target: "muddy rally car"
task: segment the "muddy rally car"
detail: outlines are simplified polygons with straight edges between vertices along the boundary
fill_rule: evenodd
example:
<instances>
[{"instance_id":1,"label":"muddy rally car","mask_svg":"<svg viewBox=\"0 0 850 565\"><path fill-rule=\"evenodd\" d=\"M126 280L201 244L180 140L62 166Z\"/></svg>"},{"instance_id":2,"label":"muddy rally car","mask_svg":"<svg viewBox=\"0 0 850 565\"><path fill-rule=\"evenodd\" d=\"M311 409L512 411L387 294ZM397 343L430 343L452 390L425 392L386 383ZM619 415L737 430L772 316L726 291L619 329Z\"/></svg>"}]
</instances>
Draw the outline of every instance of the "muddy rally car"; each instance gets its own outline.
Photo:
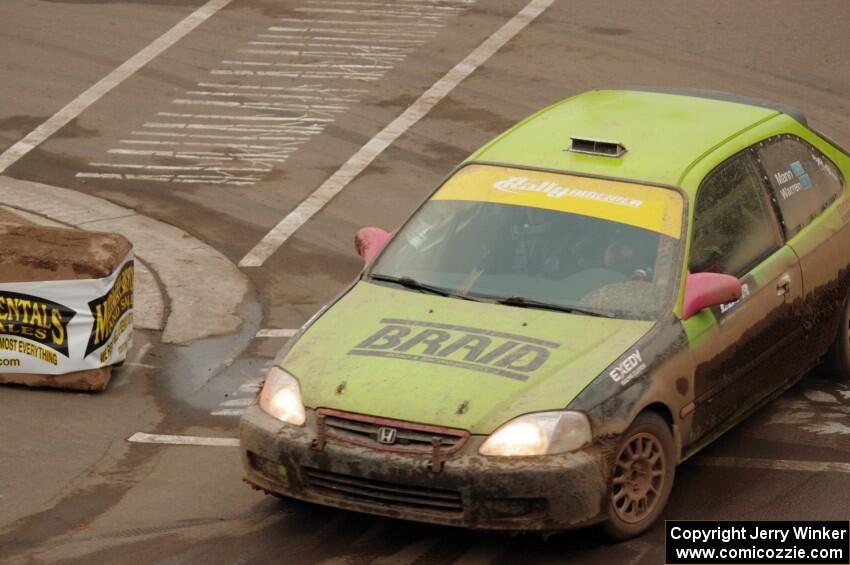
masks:
<instances>
[{"instance_id":1,"label":"muddy rally car","mask_svg":"<svg viewBox=\"0 0 850 565\"><path fill-rule=\"evenodd\" d=\"M613 540L644 532L659 517L672 489L675 467L822 362L826 370L843 378L850 370L850 314L847 297L850 280L850 200L845 185L850 156L807 126L805 118L793 108L711 92L633 91L605 90L581 94L539 112L490 142L461 164L393 235L376 228L361 229L357 245L367 263L359 278L308 322L279 354L256 402L241 420L241 451L246 481L267 492L336 507L411 520L485 529L560 530L602 522Z\"/></svg>"}]
</instances>

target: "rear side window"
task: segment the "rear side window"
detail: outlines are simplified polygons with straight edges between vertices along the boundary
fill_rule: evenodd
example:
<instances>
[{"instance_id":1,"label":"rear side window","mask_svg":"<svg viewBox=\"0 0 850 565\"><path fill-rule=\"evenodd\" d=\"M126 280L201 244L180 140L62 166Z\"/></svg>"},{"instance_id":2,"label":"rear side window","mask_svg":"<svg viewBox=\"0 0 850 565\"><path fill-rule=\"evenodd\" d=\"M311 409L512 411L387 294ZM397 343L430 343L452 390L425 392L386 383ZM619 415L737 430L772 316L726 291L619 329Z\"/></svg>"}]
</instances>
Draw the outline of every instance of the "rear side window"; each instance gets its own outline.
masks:
<instances>
[{"instance_id":1,"label":"rear side window","mask_svg":"<svg viewBox=\"0 0 850 565\"><path fill-rule=\"evenodd\" d=\"M786 236L791 237L823 211L843 191L843 181L837 168L831 161L816 149L801 139L788 135L782 135L765 141L758 146L757 155L782 215Z\"/></svg>"},{"instance_id":2,"label":"rear side window","mask_svg":"<svg viewBox=\"0 0 850 565\"><path fill-rule=\"evenodd\" d=\"M723 163L708 176L699 189L695 206L689 267L690 272L715 272L741 276L781 246L781 238L776 220L758 170L749 153L745 152Z\"/></svg>"}]
</instances>

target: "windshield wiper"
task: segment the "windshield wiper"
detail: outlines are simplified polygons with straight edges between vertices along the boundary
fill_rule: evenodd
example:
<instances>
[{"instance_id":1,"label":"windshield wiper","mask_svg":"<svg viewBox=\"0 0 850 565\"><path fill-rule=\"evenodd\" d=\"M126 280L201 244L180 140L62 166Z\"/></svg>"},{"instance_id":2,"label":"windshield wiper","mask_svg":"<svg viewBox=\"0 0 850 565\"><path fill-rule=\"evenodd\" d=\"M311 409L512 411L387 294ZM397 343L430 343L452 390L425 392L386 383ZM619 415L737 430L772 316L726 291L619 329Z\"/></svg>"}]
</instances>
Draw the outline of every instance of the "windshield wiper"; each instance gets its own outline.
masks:
<instances>
[{"instance_id":1,"label":"windshield wiper","mask_svg":"<svg viewBox=\"0 0 850 565\"><path fill-rule=\"evenodd\" d=\"M537 308L599 317L612 318L615 317L610 314L594 310L573 306L568 306L545 302L527 298L520 296L509 296L509 297L496 300L496 303L504 305L531 308Z\"/></svg>"},{"instance_id":2,"label":"windshield wiper","mask_svg":"<svg viewBox=\"0 0 850 565\"><path fill-rule=\"evenodd\" d=\"M442 296L457 298L474 301L478 301L477 299L467 296L455 293L449 290L444 288L423 283L409 276L403 276L399 277L377 274L373 274L368 277L373 280L396 283L406 288L423 291Z\"/></svg>"}]
</instances>

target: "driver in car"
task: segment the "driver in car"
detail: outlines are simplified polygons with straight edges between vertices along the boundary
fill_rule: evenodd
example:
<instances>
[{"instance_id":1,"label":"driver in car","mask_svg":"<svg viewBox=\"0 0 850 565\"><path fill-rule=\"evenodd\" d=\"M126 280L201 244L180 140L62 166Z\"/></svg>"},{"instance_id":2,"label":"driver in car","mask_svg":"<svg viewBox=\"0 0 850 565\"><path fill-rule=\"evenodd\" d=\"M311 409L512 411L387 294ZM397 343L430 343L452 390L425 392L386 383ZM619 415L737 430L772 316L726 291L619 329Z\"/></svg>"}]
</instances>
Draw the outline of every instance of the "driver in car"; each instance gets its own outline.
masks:
<instances>
[{"instance_id":1,"label":"driver in car","mask_svg":"<svg viewBox=\"0 0 850 565\"><path fill-rule=\"evenodd\" d=\"M618 232L606 248L603 257L603 267L617 271L633 281L651 281L652 277L651 263L646 254L639 251L648 247L644 245L646 238L640 233L626 233Z\"/></svg>"},{"instance_id":2,"label":"driver in car","mask_svg":"<svg viewBox=\"0 0 850 565\"><path fill-rule=\"evenodd\" d=\"M570 217L566 214L528 207L521 210L521 220L511 226L511 240L515 243L511 267L512 271L525 273L529 275L541 275L548 278L562 277L568 265L569 246L574 243L573 226Z\"/></svg>"}]
</instances>

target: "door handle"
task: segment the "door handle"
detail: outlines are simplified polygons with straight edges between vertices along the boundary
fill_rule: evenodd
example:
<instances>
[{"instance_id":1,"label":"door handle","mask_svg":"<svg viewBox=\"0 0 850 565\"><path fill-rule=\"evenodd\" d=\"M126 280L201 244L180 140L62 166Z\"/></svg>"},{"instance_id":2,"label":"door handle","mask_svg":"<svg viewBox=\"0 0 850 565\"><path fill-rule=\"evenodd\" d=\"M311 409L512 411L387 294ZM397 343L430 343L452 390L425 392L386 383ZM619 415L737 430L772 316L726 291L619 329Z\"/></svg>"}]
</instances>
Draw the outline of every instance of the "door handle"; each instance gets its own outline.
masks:
<instances>
[{"instance_id":1,"label":"door handle","mask_svg":"<svg viewBox=\"0 0 850 565\"><path fill-rule=\"evenodd\" d=\"M786 273L781 276L776 284L777 296L783 296L789 294L791 290L791 280L790 276Z\"/></svg>"}]
</instances>

